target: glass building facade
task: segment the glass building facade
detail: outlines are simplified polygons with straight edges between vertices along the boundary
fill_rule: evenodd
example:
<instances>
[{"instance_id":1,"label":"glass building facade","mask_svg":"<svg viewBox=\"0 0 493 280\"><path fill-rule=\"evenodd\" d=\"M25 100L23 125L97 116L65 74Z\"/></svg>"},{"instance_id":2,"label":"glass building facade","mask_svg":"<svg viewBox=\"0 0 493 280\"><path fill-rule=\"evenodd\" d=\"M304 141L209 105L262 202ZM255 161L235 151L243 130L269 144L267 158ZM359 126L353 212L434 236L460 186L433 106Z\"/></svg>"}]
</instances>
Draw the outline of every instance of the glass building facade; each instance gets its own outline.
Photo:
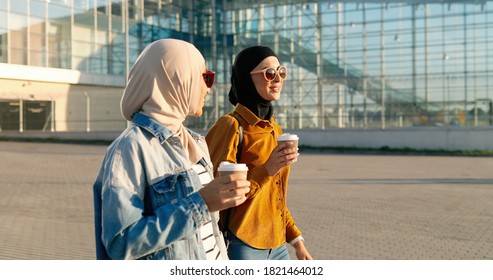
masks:
<instances>
[{"instance_id":1,"label":"glass building facade","mask_svg":"<svg viewBox=\"0 0 493 280\"><path fill-rule=\"evenodd\" d=\"M217 72L216 83L206 103L203 117L186 120L191 128L206 129L221 115L231 110L227 95L229 90L230 68L235 55L244 48L253 45L266 45L275 50L283 64L288 67L288 77L285 81L281 100L275 103L276 118L285 129L366 128L390 128L424 126L493 126L492 91L493 53L493 2L473 0L399 1L294 1L219 0L212 1L156 0L0 0L0 63L8 66L21 65L28 68L73 71L94 77L106 77L106 81L123 80L142 49L153 41L163 38L177 38L192 42L203 54L209 67ZM63 90L67 101L63 107L54 95L38 94L35 99L24 98L10 81L16 77L0 75L0 129L29 129L50 130L118 129L125 126L117 108L109 109L98 104L118 104L125 82L87 82L82 85L75 82ZM81 124L71 126L62 122ZM38 86L43 80L32 82Z\"/></svg>"}]
</instances>

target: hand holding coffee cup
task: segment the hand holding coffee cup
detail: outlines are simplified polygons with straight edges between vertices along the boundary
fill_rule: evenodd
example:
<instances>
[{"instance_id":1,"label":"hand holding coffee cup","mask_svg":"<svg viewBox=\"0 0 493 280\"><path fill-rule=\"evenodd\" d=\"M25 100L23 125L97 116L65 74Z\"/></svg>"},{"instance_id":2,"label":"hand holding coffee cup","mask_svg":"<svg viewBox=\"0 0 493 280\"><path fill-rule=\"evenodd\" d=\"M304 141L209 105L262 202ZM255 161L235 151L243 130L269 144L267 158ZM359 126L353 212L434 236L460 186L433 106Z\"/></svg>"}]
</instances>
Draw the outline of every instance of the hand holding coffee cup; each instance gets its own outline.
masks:
<instances>
[{"instance_id":1,"label":"hand holding coffee cup","mask_svg":"<svg viewBox=\"0 0 493 280\"><path fill-rule=\"evenodd\" d=\"M299 139L297 135L285 133L285 134L279 136L277 140L277 145L272 152L265 164L268 174L272 176L277 173L280 169L284 167L292 164L296 162L298 157L298 145Z\"/></svg>"},{"instance_id":2,"label":"hand holding coffee cup","mask_svg":"<svg viewBox=\"0 0 493 280\"><path fill-rule=\"evenodd\" d=\"M224 161L222 162L221 162L218 168L218 173L220 177L225 176L233 175L234 178L238 178L235 180L247 180L247 176L248 168L246 164L242 163L233 163L225 161ZM237 197L235 197L235 200L241 199L243 197L241 196Z\"/></svg>"},{"instance_id":3,"label":"hand holding coffee cup","mask_svg":"<svg viewBox=\"0 0 493 280\"><path fill-rule=\"evenodd\" d=\"M218 211L237 206L246 201L246 195L250 190L250 183L247 179L246 181L248 168L245 164L223 163L218 168L218 176L215 178L208 184L199 190L199 192L204 200L210 212Z\"/></svg>"},{"instance_id":4,"label":"hand holding coffee cup","mask_svg":"<svg viewBox=\"0 0 493 280\"><path fill-rule=\"evenodd\" d=\"M297 161L298 153L298 149L299 137L295 134L285 133L281 135L280 135L277 140L279 145L283 143L291 143L291 145L287 144L288 145L281 149L282 156L284 156L287 162L292 161L289 164L293 163Z\"/></svg>"},{"instance_id":5,"label":"hand holding coffee cup","mask_svg":"<svg viewBox=\"0 0 493 280\"><path fill-rule=\"evenodd\" d=\"M285 133L281 135L280 135L277 140L278 143L287 142L292 142L293 144L293 149L294 147L297 151L298 150L299 138L296 134Z\"/></svg>"}]
</instances>

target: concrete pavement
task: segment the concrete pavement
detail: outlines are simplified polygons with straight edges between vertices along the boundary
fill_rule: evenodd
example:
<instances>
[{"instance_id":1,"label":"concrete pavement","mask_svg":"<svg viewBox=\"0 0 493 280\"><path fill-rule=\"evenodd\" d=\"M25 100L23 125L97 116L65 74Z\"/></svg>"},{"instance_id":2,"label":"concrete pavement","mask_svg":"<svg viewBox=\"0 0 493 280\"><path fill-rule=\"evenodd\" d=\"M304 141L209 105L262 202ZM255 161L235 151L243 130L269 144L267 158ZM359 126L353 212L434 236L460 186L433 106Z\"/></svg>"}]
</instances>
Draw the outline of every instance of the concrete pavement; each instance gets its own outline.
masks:
<instances>
[{"instance_id":1,"label":"concrete pavement","mask_svg":"<svg viewBox=\"0 0 493 280\"><path fill-rule=\"evenodd\" d=\"M292 168L288 198L289 207L306 240L307 248L316 259L368 260L381 259L493 260L493 157L471 157L325 154L302 151L299 160ZM0 142L0 259L46 259L50 260L95 259L94 247L92 199L92 184L107 146L48 143Z\"/></svg>"}]
</instances>

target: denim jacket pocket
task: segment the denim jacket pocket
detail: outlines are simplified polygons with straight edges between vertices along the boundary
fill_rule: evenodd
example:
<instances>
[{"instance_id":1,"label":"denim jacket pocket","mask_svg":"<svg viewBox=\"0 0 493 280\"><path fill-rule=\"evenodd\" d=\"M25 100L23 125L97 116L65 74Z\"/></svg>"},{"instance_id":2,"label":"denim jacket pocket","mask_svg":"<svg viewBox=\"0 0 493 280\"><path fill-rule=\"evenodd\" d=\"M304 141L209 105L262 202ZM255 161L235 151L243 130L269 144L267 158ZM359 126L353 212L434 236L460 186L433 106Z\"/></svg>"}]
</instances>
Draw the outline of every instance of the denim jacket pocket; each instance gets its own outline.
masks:
<instances>
[{"instance_id":1,"label":"denim jacket pocket","mask_svg":"<svg viewBox=\"0 0 493 280\"><path fill-rule=\"evenodd\" d=\"M150 194L152 208L155 209L167 204L175 204L179 199L184 198L192 192L193 190L189 176L186 171L181 173L173 174L168 176L152 185L151 184L150 190Z\"/></svg>"}]
</instances>

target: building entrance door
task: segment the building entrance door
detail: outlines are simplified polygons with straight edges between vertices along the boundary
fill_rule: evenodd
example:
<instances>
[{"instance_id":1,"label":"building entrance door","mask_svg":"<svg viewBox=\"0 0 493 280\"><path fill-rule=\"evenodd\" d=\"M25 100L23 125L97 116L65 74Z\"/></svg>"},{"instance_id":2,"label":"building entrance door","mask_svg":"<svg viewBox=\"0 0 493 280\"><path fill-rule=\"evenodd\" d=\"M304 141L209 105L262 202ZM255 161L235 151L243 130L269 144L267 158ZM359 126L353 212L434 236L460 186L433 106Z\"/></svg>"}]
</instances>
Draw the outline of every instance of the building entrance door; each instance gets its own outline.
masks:
<instances>
[{"instance_id":1,"label":"building entrance door","mask_svg":"<svg viewBox=\"0 0 493 280\"><path fill-rule=\"evenodd\" d=\"M29 130L51 130L52 128L51 115L52 105L51 101L42 101L20 100L0 100L0 130L16 130L20 131Z\"/></svg>"}]
</instances>

